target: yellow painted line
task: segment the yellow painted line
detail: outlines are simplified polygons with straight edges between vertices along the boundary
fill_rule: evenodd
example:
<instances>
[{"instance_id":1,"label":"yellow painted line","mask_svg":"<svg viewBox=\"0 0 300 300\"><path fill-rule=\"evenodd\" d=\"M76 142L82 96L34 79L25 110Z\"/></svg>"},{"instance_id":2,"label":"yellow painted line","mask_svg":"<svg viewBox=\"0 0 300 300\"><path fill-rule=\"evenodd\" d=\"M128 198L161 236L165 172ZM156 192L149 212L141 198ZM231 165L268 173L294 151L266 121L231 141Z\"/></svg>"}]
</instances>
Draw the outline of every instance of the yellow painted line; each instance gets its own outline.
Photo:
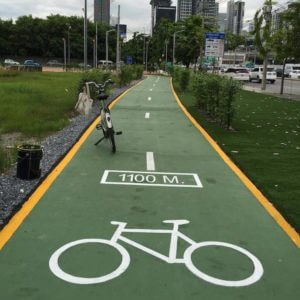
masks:
<instances>
[{"instance_id":1,"label":"yellow painted line","mask_svg":"<svg viewBox=\"0 0 300 300\"><path fill-rule=\"evenodd\" d=\"M177 102L180 107L188 118L193 124L202 134L224 161L233 171L247 187L260 203L275 220L296 245L298 247L300 247L300 235L296 231L284 218L279 212L269 201L259 190L251 181L231 160L213 139L205 130L192 116L187 110L182 103L176 93L173 86L172 79L170 79L170 83L172 91Z\"/></svg>"},{"instance_id":2,"label":"yellow painted line","mask_svg":"<svg viewBox=\"0 0 300 300\"><path fill-rule=\"evenodd\" d=\"M100 120L99 116L89 127L83 134L76 144L72 148L55 168L45 179L23 205L21 209L17 212L9 222L2 230L0 233L0 250L2 249L26 218L30 213L46 192L51 186L55 180L63 170L69 163L73 158L82 145L92 132ZM111 108L124 96L131 90L143 82L141 80L139 83L127 90L114 100L108 107Z\"/></svg>"}]
</instances>

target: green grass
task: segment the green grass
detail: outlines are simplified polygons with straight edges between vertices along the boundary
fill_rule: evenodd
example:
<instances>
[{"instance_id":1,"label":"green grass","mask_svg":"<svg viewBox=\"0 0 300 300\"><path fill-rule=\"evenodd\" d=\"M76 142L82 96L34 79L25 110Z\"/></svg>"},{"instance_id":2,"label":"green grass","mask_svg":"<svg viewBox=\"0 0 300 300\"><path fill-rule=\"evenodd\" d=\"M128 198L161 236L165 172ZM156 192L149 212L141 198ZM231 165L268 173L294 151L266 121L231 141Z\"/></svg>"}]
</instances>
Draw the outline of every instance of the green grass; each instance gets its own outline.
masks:
<instances>
[{"instance_id":1,"label":"green grass","mask_svg":"<svg viewBox=\"0 0 300 300\"><path fill-rule=\"evenodd\" d=\"M204 115L199 110L196 105L196 101L191 92L181 93L179 91L178 85L174 84L180 98L189 111L193 116L208 132L221 147L255 184L262 192L274 205L295 229L300 233L300 164L299 160L300 152L300 102L283 99L242 90L235 104L236 111L233 123L234 130L227 131L219 127L218 124L212 122Z\"/></svg>"},{"instance_id":2,"label":"green grass","mask_svg":"<svg viewBox=\"0 0 300 300\"><path fill-rule=\"evenodd\" d=\"M77 100L78 90L78 83L82 75L79 73L32 73L6 72L0 70L0 138L5 133L20 133L24 136L24 140L29 137L38 140L51 133L59 130L66 126L69 122L69 117L73 110ZM0 146L0 172L9 168L16 160L16 149L7 149Z\"/></svg>"},{"instance_id":3,"label":"green grass","mask_svg":"<svg viewBox=\"0 0 300 300\"><path fill-rule=\"evenodd\" d=\"M74 107L76 103L78 83L81 74L73 73L20 73L16 76L0 76L0 134L14 132L20 132L27 136L42 137L50 133L61 129L68 124L68 116Z\"/></svg>"}]
</instances>

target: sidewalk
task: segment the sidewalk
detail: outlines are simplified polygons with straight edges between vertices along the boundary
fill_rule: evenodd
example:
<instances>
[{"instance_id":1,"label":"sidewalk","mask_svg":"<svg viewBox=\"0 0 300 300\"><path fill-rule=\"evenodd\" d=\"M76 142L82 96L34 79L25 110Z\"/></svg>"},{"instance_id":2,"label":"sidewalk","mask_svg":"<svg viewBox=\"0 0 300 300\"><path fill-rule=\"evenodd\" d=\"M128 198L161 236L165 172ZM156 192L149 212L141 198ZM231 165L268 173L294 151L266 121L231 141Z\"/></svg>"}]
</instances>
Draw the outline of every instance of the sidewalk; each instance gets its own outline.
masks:
<instances>
[{"instance_id":1,"label":"sidewalk","mask_svg":"<svg viewBox=\"0 0 300 300\"><path fill-rule=\"evenodd\" d=\"M263 94L287 99L292 100L300 101L300 96L296 95L288 94L285 93L281 95L280 93L273 93L269 91L262 91L261 88L256 87L252 86L249 86L243 85L243 89L249 91Z\"/></svg>"}]
</instances>

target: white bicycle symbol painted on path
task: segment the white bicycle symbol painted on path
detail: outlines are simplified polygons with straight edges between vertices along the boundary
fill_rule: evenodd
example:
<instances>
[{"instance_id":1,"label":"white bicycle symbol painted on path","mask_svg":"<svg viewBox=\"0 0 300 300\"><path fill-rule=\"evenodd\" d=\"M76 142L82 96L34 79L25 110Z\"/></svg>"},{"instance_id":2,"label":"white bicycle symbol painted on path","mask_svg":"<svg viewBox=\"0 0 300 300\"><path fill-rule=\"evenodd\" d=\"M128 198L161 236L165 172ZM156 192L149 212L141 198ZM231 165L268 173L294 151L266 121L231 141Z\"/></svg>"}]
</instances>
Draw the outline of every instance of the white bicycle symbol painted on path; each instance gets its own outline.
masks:
<instances>
[{"instance_id":1,"label":"white bicycle symbol painted on path","mask_svg":"<svg viewBox=\"0 0 300 300\"><path fill-rule=\"evenodd\" d=\"M50 270L59 278L65 281L76 284L93 284L102 283L113 279L121 275L128 267L130 263L130 257L128 251L117 241L121 241L139 249L168 263L183 263L196 276L210 283L217 285L229 287L241 287L250 285L258 281L263 276L263 268L261 263L258 258L245 249L230 243L212 241L208 241L197 243L179 231L179 226L190 222L186 220L165 220L164 223L173 224L173 230L155 229L126 229L127 223L113 221L110 223L118 227L110 240L102 239L83 239L71 242L63 246L54 252L49 261ZM120 265L112 272L104 276L89 278L74 276L62 270L58 263L60 256L69 249L76 246L91 243L97 243L111 246L118 250L122 257ZM233 249L249 258L252 261L254 269L252 274L248 277L242 280L230 281L213 277L199 270L192 262L192 254L196 249L211 246L223 247ZM170 246L169 251L169 256L164 255L127 238L121 235L124 233L152 233L171 234ZM183 258L177 258L177 251L178 237L190 244L184 253Z\"/></svg>"}]
</instances>

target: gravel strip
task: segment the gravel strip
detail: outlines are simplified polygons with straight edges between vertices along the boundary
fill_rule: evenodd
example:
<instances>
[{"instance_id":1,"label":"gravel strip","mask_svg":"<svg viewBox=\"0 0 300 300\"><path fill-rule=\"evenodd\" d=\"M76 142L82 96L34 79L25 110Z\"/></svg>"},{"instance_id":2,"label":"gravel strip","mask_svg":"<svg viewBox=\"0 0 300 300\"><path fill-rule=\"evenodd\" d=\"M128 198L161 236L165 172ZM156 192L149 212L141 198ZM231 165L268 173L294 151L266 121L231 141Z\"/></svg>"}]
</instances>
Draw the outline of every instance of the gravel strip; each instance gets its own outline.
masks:
<instances>
[{"instance_id":1,"label":"gravel strip","mask_svg":"<svg viewBox=\"0 0 300 300\"><path fill-rule=\"evenodd\" d=\"M41 144L43 148L43 157L41 161L41 169L42 171L41 178L33 180L21 180L16 177L16 165L4 174L0 174L0 230L5 226L12 217L22 206L39 185L49 173L61 160L78 140L87 128L95 119L99 114L99 107L94 103L92 110L89 116L78 115L70 120L70 124L59 132L44 139ZM114 89L107 101L109 104L117 97L130 87L130 86ZM132 82L131 86L137 83L136 81Z\"/></svg>"}]
</instances>

